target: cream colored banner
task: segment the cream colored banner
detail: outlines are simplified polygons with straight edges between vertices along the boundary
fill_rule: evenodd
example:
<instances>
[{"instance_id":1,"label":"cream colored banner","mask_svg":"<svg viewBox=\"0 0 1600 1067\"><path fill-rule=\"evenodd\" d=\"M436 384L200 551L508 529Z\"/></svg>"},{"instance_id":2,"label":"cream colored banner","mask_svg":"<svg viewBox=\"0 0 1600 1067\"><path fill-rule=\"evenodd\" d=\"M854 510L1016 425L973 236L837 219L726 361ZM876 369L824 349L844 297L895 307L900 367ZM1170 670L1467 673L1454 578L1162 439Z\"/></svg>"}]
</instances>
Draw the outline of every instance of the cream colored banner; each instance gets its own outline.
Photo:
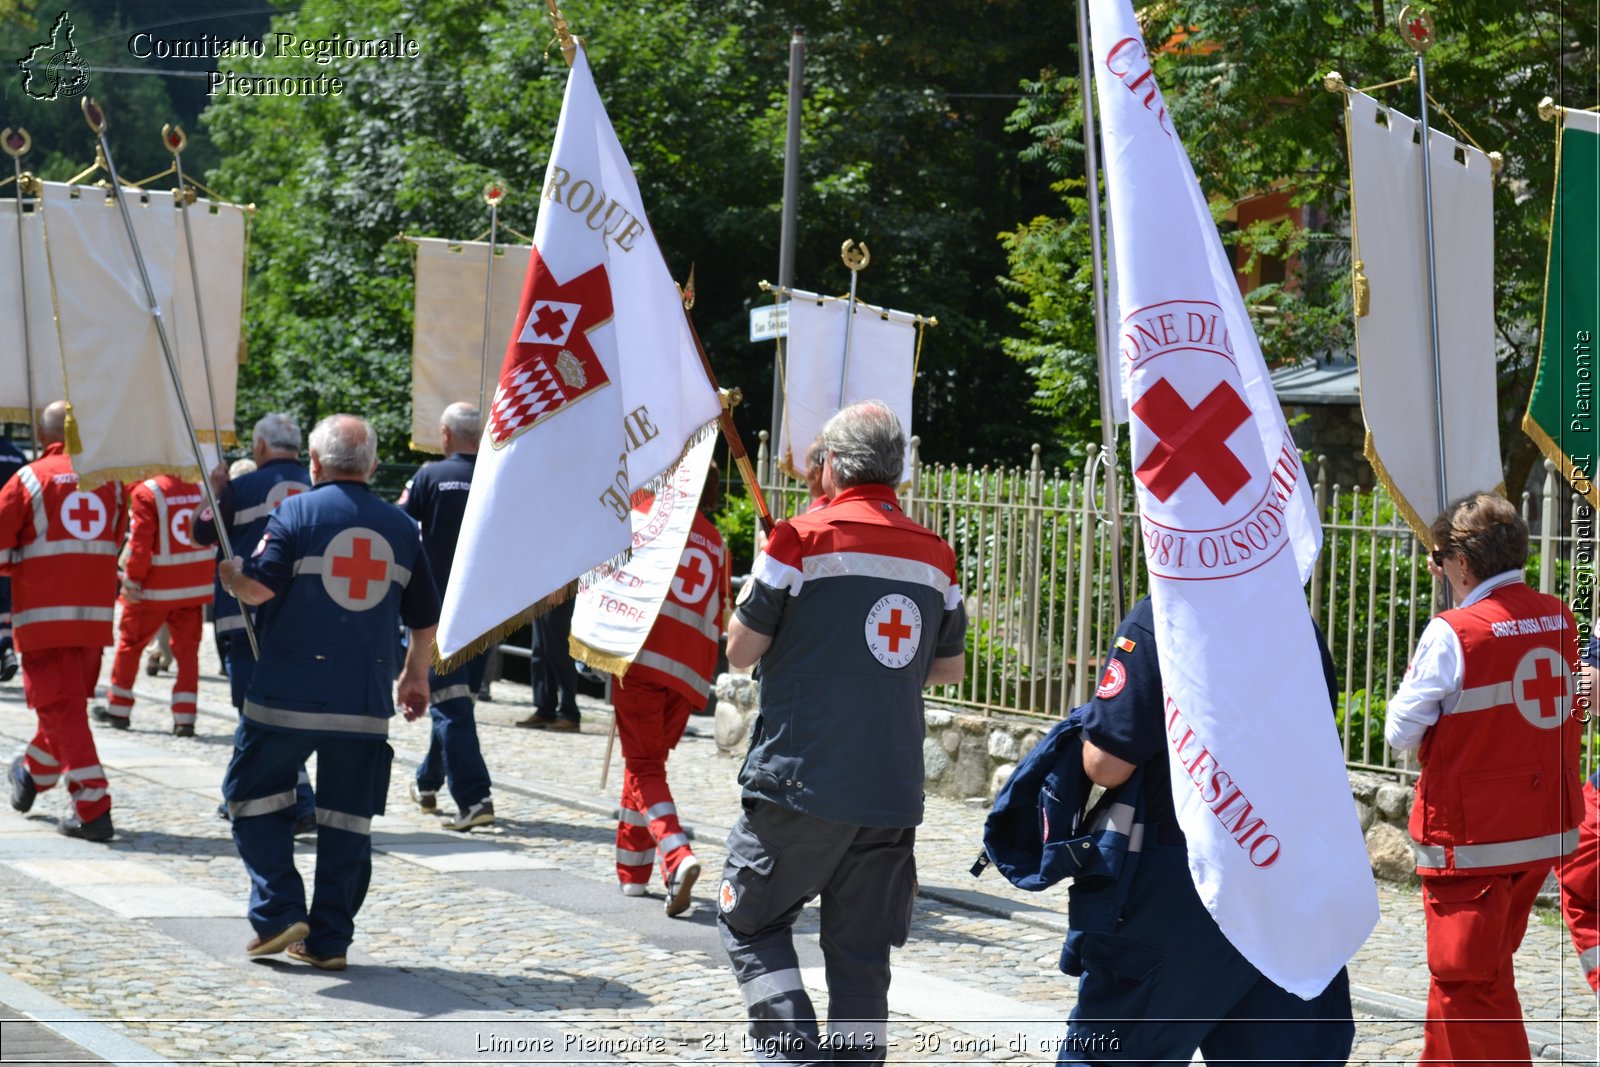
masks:
<instances>
[{"instance_id":1,"label":"cream colored banner","mask_svg":"<svg viewBox=\"0 0 1600 1067\"><path fill-rule=\"evenodd\" d=\"M908 440L903 477L908 477L917 324L903 312L883 313L857 304L847 369L845 358L845 332L849 306L846 301L824 300L798 293L789 301L784 394L783 441L778 458L795 474L803 477L808 448L829 417L848 404L873 399L884 401L899 417Z\"/></svg>"},{"instance_id":2,"label":"cream colored banner","mask_svg":"<svg viewBox=\"0 0 1600 1067\"><path fill-rule=\"evenodd\" d=\"M1420 145L1414 141L1419 123L1361 93L1346 93L1353 194L1352 257L1366 281L1367 307L1357 307L1356 332L1362 406L1368 430L1367 456L1416 534L1426 540L1428 525L1444 503L1475 490L1504 489L1497 420L1493 269L1492 169L1485 154L1435 130L1429 131L1446 482L1441 488L1438 471L1440 441L1431 353L1425 212Z\"/></svg>"},{"instance_id":3,"label":"cream colored banner","mask_svg":"<svg viewBox=\"0 0 1600 1067\"><path fill-rule=\"evenodd\" d=\"M235 411L244 304L245 209L238 205L201 199L175 215L173 239L176 243L175 292L169 327L178 353L186 400L202 440L211 439L212 431L219 428L224 445L236 441ZM185 217L192 227L196 270L191 272L183 231ZM218 427L213 427L206 375L208 357ZM200 322L204 320L206 347L200 344ZM196 311L195 276L199 281L199 315Z\"/></svg>"},{"instance_id":4,"label":"cream colored banner","mask_svg":"<svg viewBox=\"0 0 1600 1067\"><path fill-rule=\"evenodd\" d=\"M421 451L438 453L439 416L450 403L464 400L477 403L483 359L484 303L489 245L485 242L456 242L426 238L413 240L416 247L412 383L412 447ZM493 391L516 319L531 246L499 244L493 274L494 291L489 312L489 388Z\"/></svg>"},{"instance_id":5,"label":"cream colored banner","mask_svg":"<svg viewBox=\"0 0 1600 1067\"><path fill-rule=\"evenodd\" d=\"M41 217L36 201L28 201L20 219L21 249L18 242L19 209L13 196L0 203L0 308L6 309L7 341L0 345L0 419L18 422L29 422L28 368L31 364L35 415L47 404L62 397L63 383L59 344L51 298L50 278L46 258ZM22 295L26 287L26 308Z\"/></svg>"},{"instance_id":6,"label":"cream colored banner","mask_svg":"<svg viewBox=\"0 0 1600 1067\"><path fill-rule=\"evenodd\" d=\"M121 212L105 190L44 183L44 220L51 281L58 310L67 395L73 406L83 449L71 458L86 488L111 479L130 480L166 470L192 481L200 475L164 359L151 310ZM129 205L143 260L164 318L174 307L178 252L172 193L129 195Z\"/></svg>"}]
</instances>

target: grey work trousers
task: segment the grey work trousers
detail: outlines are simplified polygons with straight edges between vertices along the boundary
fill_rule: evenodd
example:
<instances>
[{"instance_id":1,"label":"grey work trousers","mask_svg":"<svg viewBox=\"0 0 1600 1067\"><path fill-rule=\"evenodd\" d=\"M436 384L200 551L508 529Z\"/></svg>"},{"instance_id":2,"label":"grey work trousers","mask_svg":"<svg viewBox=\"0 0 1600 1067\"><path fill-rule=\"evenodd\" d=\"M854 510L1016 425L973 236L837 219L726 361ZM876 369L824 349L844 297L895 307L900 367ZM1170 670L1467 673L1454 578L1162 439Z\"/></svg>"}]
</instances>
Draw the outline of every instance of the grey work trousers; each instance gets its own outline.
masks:
<instances>
[{"instance_id":1,"label":"grey work trousers","mask_svg":"<svg viewBox=\"0 0 1600 1067\"><path fill-rule=\"evenodd\" d=\"M764 801L749 801L727 840L728 857L718 895L719 929L747 1007L750 1037L759 1057L787 1063L884 1062L890 949L904 944L909 934L915 882L914 829L861 827L816 818ZM821 894L821 940L829 998L827 1034L819 1034L815 1010L803 986L791 929L806 903Z\"/></svg>"}]
</instances>

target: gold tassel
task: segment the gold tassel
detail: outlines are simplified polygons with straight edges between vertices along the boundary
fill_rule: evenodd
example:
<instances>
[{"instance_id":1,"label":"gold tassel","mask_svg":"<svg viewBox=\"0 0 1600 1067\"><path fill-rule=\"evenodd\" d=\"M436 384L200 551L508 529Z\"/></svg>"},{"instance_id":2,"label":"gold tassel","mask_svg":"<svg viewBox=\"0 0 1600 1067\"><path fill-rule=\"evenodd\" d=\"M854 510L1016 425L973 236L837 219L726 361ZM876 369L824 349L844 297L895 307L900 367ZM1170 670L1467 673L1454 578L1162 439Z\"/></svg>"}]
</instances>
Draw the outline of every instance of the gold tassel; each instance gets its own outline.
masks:
<instances>
[{"instance_id":1,"label":"gold tassel","mask_svg":"<svg viewBox=\"0 0 1600 1067\"><path fill-rule=\"evenodd\" d=\"M1368 315L1370 308L1370 284L1364 272L1364 262L1358 259L1354 265L1352 287L1355 316L1359 318Z\"/></svg>"},{"instance_id":2,"label":"gold tassel","mask_svg":"<svg viewBox=\"0 0 1600 1067\"><path fill-rule=\"evenodd\" d=\"M69 455L81 454L84 450L73 408L71 402L65 402L66 411L64 425L65 448Z\"/></svg>"}]
</instances>

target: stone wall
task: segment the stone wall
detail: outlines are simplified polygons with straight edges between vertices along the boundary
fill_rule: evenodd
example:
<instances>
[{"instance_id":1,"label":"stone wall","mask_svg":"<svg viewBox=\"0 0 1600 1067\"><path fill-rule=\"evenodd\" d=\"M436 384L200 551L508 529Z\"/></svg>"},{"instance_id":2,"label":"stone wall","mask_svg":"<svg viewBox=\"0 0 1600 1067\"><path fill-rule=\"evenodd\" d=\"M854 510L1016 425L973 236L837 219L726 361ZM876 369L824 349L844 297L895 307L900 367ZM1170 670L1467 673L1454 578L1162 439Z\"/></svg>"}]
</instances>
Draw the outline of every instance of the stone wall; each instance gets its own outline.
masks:
<instances>
[{"instance_id":1,"label":"stone wall","mask_svg":"<svg viewBox=\"0 0 1600 1067\"><path fill-rule=\"evenodd\" d=\"M986 804L991 803L1020 760L1040 741L1052 723L1018 718L984 717L930 704L926 710L927 734L923 746L928 794ZM1375 875L1392 882L1414 881L1414 863L1407 826L1413 793L1411 787L1372 773L1350 772L1350 784ZM743 757L754 720L757 698L756 684L748 675L728 673L718 678L715 735L719 750L728 756Z\"/></svg>"}]
</instances>

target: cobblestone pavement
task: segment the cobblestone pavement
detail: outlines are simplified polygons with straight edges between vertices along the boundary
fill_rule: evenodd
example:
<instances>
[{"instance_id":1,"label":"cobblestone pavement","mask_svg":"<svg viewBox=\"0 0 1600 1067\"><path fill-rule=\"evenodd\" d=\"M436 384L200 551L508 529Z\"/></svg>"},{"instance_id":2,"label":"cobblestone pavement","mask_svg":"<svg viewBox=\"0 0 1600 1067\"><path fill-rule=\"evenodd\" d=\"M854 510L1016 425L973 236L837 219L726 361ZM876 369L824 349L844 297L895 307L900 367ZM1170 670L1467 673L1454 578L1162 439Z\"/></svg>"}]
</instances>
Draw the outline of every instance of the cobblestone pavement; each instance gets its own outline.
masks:
<instances>
[{"instance_id":1,"label":"cobblestone pavement","mask_svg":"<svg viewBox=\"0 0 1600 1067\"><path fill-rule=\"evenodd\" d=\"M611 848L620 752L602 791L610 709L586 699L583 731L575 735L517 729L512 723L530 711L526 686L496 682L495 700L479 706L480 733L495 785L496 825L464 835L450 833L407 799L407 783L427 740L425 723L393 722L396 755L387 814L374 825L374 875L346 972L331 975L280 959L245 958L247 879L216 807L235 717L206 641L198 737L173 738L164 704L172 677L140 678L132 730L94 729L113 792L117 839L108 846L67 840L53 831L62 797L47 791L29 815L0 814L0 1000L115 1061L284 1063L749 1062L741 1001L718 944L709 896L724 858L722 840L738 809L737 762L716 753L709 719L695 719L669 766L674 792L706 873L701 903L684 919L665 919L658 884L644 901L616 893ZM911 941L895 954L890 1062L1052 1062L1075 984L1057 970L1066 894L1023 894L992 873L971 879L985 807L931 797L916 851L922 890ZM1359 1011L1355 1063L1409 1064L1417 1055L1426 976L1420 907L1414 890L1383 888L1383 920L1350 968ZM1548 1061L1595 1062L1596 1002L1579 973L1558 915L1540 912L1518 957L1519 985L1537 1055ZM14 751L33 731L19 685L0 686L0 745ZM813 991L822 986L814 907L799 922L803 971ZM304 840L296 858L309 877L313 851Z\"/></svg>"}]
</instances>

